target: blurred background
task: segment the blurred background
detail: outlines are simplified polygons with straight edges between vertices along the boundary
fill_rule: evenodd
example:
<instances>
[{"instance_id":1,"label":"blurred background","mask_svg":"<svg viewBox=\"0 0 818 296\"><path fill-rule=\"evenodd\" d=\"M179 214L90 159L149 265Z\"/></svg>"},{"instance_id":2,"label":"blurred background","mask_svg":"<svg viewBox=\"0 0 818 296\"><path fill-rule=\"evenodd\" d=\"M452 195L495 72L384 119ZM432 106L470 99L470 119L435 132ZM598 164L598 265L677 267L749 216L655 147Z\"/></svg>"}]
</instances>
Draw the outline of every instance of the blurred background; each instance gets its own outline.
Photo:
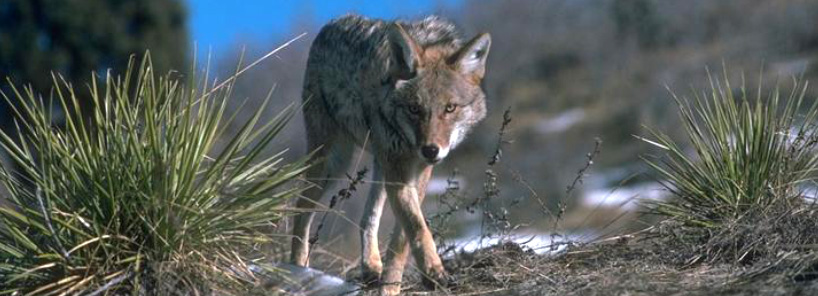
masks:
<instances>
[{"instance_id":1,"label":"blurred background","mask_svg":"<svg viewBox=\"0 0 818 296\"><path fill-rule=\"evenodd\" d=\"M48 96L53 71L77 85L87 83L91 73L125 68L130 54L140 55L149 48L157 69L185 74L194 68L225 78L234 71L243 51L246 60L254 60L303 32L306 36L243 75L238 82L232 109L246 116L256 109L274 86L273 102L266 110L271 117L291 102L300 102L301 82L311 40L326 21L351 12L384 19L416 19L435 13L456 22L466 39L480 32L490 32L493 40L485 83L490 114L459 149L437 168L425 207L430 217L449 208L445 205L453 196L464 204L480 199L481 210L458 210L448 219L433 220L449 229L441 234L452 240L484 232L487 213L510 231L535 234L555 232L554 218L562 204L567 209L556 231L585 235L584 240L643 226L651 220L640 215L638 198L664 198L664 192L639 158L662 153L635 137L649 135L646 126L683 139L670 89L682 97L707 86L707 67L716 77L724 72L736 82L744 78L750 87L789 81L794 75L813 80L818 74L813 64L818 55L818 1L800 0L665 1L649 0L531 0L315 1L103 0L0 0L0 76L17 85L30 84L36 92ZM365 185L337 208L348 218L330 215L321 237L341 258L354 258L358 251L357 225L367 189ZM272 150L288 149L290 160L305 154L302 119L298 116ZM491 166L487 163L496 150L504 111L510 109L511 122L505 132L500 163ZM0 128L14 134L13 119L5 102L0 103ZM445 194L449 179L457 182L459 190ZM392 228L387 221L380 229L384 238ZM486 184L497 183L497 193L488 192ZM7 82L0 84L2 92L11 91ZM247 99L245 110L237 107Z\"/></svg>"}]
</instances>

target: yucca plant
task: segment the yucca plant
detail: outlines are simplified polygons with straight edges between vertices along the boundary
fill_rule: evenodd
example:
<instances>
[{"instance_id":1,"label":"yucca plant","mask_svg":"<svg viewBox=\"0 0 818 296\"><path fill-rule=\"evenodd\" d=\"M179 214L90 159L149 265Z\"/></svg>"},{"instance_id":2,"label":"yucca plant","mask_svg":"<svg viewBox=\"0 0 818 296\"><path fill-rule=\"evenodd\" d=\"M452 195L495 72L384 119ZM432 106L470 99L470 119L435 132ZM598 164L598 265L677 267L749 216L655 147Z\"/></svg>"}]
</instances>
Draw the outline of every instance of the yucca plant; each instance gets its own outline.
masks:
<instances>
[{"instance_id":1,"label":"yucca plant","mask_svg":"<svg viewBox=\"0 0 818 296\"><path fill-rule=\"evenodd\" d=\"M1 94L14 108L19 137L0 132L0 143L20 169L18 174L5 167L0 170L0 180L8 189L7 203L0 210L0 295L132 294L149 295L244 294L259 282L249 266L262 255L254 250L271 241L270 227L282 218L284 202L301 191L303 186L293 186L291 181L306 169L309 156L288 164L282 161L281 154L265 157L264 152L293 115L295 107L291 106L274 118L261 118L261 109L243 123L236 134L225 137L225 126L234 118L225 112L235 76L216 86L208 83L207 74L182 81L154 73L148 54L139 65L133 62L119 79L108 74L101 83L93 76L85 96L93 101L91 112L80 113L78 90L58 76L54 76L54 92L49 98L43 98L28 88L11 87L11 92ZM57 129L52 126L55 115L51 110L65 111L63 128ZM217 141L224 141L224 146L216 149Z\"/></svg>"},{"instance_id":2,"label":"yucca plant","mask_svg":"<svg viewBox=\"0 0 818 296\"><path fill-rule=\"evenodd\" d=\"M690 225L709 227L714 227L725 221L737 218L751 210L761 210L776 202L799 202L803 183L812 180L818 167L818 132L814 124L818 113L818 101L811 104L804 102L808 84L794 78L792 90L783 95L779 87L766 93L761 86L749 92L743 84L736 90L732 89L726 73L721 81L710 76L710 90L701 94L693 90L693 100L685 100L673 95L677 103L685 132L689 139L689 145L683 145L663 133L651 130L652 138L643 140L666 151L665 157L646 161L658 174L673 197L667 201L651 202L647 206L656 213L676 218Z\"/></svg>"}]
</instances>

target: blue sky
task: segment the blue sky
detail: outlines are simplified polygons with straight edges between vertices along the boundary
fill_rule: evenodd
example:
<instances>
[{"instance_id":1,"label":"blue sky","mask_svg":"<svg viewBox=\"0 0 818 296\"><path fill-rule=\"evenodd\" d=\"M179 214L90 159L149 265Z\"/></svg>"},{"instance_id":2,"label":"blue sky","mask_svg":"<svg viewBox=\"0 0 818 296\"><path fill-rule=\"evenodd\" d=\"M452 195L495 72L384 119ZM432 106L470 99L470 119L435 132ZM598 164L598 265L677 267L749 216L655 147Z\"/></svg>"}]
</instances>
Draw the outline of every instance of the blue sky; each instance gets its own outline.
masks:
<instances>
[{"instance_id":1,"label":"blue sky","mask_svg":"<svg viewBox=\"0 0 818 296\"><path fill-rule=\"evenodd\" d=\"M211 48L216 55L237 43L255 40L270 40L297 35L293 30L293 24L321 24L335 17L351 12L359 13L367 16L381 18L391 18L420 15L435 12L440 7L455 7L463 0L415 0L395 1L335 0L308 0L304 1L288 0L241 0L231 1L209 0L187 0L189 9L191 38L197 43L200 50L207 50Z\"/></svg>"}]
</instances>

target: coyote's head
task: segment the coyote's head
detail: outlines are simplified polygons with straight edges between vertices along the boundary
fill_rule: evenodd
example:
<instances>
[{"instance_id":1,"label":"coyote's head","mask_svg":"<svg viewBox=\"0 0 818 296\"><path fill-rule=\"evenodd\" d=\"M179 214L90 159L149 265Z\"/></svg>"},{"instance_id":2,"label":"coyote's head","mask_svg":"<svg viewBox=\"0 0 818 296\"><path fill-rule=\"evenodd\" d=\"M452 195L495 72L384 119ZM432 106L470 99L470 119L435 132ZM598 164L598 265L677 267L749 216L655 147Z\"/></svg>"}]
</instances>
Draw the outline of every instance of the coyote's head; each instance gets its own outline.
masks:
<instances>
[{"instance_id":1,"label":"coyote's head","mask_svg":"<svg viewBox=\"0 0 818 296\"><path fill-rule=\"evenodd\" d=\"M390 65L390 87L394 87L389 98L396 108L394 121L407 140L416 151L421 159L431 164L437 163L447 156L450 151L463 140L472 126L485 117L485 95L480 85L485 73L485 65L491 42L490 36L486 33L480 34L461 46L449 43L421 46L405 31L401 25L396 23L388 28L388 38L392 54Z\"/></svg>"}]
</instances>

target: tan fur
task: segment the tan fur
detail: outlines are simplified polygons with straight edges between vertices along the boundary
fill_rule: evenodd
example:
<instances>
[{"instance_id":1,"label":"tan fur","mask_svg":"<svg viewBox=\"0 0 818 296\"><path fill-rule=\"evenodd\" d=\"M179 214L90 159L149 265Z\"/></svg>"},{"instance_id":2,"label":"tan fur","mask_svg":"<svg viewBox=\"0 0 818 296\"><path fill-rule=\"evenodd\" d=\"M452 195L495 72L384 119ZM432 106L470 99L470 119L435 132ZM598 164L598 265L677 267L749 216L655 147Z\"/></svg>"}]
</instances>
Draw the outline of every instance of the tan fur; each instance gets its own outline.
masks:
<instances>
[{"instance_id":1,"label":"tan fur","mask_svg":"<svg viewBox=\"0 0 818 296\"><path fill-rule=\"evenodd\" d=\"M297 207L311 209L337 178L343 175L356 146L366 149L374 156L373 171L373 187L366 204L361 222L362 270L365 280L381 281L383 294L394 295L400 291L400 282L410 249L425 277L424 283L430 288L447 283L447 276L436 250L436 246L420 209L434 164L440 161L461 142L472 126L485 117L485 97L480 84L485 72L485 61L490 45L489 34L481 34L463 45L450 22L434 17L411 23L372 20L357 16L345 16L324 26L311 47L305 78L303 97L306 103L303 108L309 148L326 161L307 171L307 178L314 181L318 186L305 192L305 198L298 200ZM295 218L291 259L293 263L306 266L309 260L308 236L313 213L303 213ZM388 199L398 222L393 232L384 270L377 240L378 229L384 203Z\"/></svg>"}]
</instances>

